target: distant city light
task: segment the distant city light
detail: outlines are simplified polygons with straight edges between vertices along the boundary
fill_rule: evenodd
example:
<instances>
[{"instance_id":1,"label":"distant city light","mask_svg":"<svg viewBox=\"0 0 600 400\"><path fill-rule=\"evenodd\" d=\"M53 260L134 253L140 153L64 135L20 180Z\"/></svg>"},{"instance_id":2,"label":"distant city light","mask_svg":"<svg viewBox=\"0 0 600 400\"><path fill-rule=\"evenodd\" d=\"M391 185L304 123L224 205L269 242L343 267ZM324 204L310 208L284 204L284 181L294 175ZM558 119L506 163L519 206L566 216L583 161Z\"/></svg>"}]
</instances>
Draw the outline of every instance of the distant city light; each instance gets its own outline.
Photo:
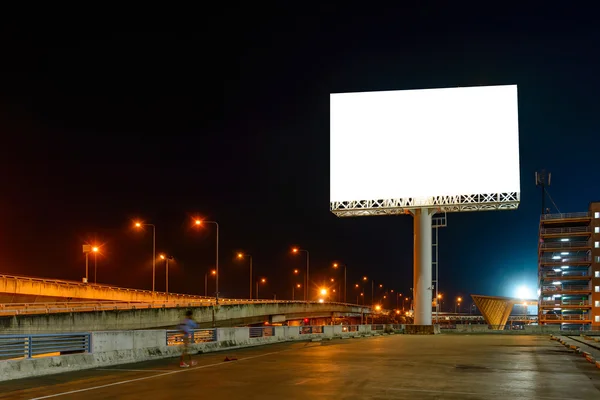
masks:
<instances>
[{"instance_id":1,"label":"distant city light","mask_svg":"<svg viewBox=\"0 0 600 400\"><path fill-rule=\"evenodd\" d=\"M562 237L561 242L566 242L570 240L567 238L563 238Z\"/></svg>"},{"instance_id":2,"label":"distant city light","mask_svg":"<svg viewBox=\"0 0 600 400\"><path fill-rule=\"evenodd\" d=\"M519 299L529 299L533 298L533 296L532 292L528 287L524 286L521 286L517 288L516 295Z\"/></svg>"}]
</instances>

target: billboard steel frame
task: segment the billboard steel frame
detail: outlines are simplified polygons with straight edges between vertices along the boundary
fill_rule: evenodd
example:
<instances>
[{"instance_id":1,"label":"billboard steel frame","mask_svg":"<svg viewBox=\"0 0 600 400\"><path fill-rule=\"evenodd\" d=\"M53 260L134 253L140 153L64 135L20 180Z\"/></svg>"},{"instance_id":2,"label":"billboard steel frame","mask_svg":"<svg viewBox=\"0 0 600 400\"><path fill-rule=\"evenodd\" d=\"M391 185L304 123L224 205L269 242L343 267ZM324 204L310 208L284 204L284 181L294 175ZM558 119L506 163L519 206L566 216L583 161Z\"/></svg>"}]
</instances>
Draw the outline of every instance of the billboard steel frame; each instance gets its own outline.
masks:
<instances>
[{"instance_id":1,"label":"billboard steel frame","mask_svg":"<svg viewBox=\"0 0 600 400\"><path fill-rule=\"evenodd\" d=\"M330 202L330 211L339 217L371 216L380 215L390 215L405 214L417 209L430 208L436 209L437 212L461 212L476 211L499 210L514 210L518 208L520 201L520 192L510 192L508 193L476 194L470 195L442 196L434 196L426 198L411 198L346 201L342 201Z\"/></svg>"}]
</instances>

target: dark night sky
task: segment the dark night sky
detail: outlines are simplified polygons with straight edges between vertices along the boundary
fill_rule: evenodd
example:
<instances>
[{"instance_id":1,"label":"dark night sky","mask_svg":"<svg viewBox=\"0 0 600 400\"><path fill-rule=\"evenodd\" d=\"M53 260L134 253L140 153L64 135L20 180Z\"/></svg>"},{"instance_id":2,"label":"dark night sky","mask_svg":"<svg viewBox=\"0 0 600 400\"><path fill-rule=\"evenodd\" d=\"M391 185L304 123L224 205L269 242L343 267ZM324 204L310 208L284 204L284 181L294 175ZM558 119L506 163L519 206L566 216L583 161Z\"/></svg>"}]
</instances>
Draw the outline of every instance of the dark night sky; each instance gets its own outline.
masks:
<instances>
[{"instance_id":1,"label":"dark night sky","mask_svg":"<svg viewBox=\"0 0 600 400\"><path fill-rule=\"evenodd\" d=\"M329 7L302 15L298 10L227 10L204 16L196 33L155 32L114 33L105 26L80 26L61 32L17 26L5 28L1 36L0 97L0 167L0 273L80 280L85 268L81 245L88 240L105 244L99 262L99 282L144 289L151 286L151 234L131 230L132 219L140 218L157 226L157 250L173 253L178 262L171 268L170 290L191 293L204 292L204 272L214 264L214 231L190 229L192 215L217 220L221 226L221 293L232 297L247 296L248 268L233 258L236 249L252 253L257 276L270 279L262 293L290 298L293 268L303 267L303 259L288 254L293 244L310 250L313 283L333 275L329 265L336 259L348 264L349 284L366 275L396 290L407 291L412 285L412 220L409 216L338 219L329 212L329 93L334 92L506 84L518 84L519 96L522 203L518 211L452 214L440 237L440 289L449 296L470 294L513 295L516 287L524 283L535 289L537 233L541 199L533 178L534 170L546 167L554 175L550 192L562 212L587 210L589 200L600 199L598 119L600 83L600 35L593 21L558 10L520 10L521 16L416 6L375 11ZM164 289L164 267L158 265L157 290ZM410 142L397 155L410 151Z\"/></svg>"}]
</instances>

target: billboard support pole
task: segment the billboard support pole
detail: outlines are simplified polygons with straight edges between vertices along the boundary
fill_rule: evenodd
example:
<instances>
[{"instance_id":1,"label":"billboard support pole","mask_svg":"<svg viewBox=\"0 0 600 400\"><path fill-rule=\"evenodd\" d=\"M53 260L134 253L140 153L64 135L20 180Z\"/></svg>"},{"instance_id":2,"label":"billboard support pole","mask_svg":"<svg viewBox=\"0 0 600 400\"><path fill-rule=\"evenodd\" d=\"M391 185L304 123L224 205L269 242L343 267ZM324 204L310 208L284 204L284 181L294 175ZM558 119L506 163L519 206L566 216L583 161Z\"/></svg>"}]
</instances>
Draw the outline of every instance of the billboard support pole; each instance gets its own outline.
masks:
<instances>
[{"instance_id":1,"label":"billboard support pole","mask_svg":"<svg viewBox=\"0 0 600 400\"><path fill-rule=\"evenodd\" d=\"M414 233L414 283L413 288L414 310L414 325L432 325L432 267L432 214L434 210L426 208L420 208L413 211Z\"/></svg>"}]
</instances>

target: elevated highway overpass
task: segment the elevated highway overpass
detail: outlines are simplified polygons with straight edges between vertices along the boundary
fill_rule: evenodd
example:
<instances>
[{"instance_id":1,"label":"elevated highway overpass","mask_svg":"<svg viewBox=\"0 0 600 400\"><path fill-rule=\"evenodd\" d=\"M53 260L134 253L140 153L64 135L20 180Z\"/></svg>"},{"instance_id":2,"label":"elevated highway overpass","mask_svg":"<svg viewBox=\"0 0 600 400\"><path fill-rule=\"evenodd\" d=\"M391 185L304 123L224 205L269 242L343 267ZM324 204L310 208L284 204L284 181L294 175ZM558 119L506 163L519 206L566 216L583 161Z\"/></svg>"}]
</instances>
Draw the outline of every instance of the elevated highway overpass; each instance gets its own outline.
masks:
<instances>
[{"instance_id":1,"label":"elevated highway overpass","mask_svg":"<svg viewBox=\"0 0 600 400\"><path fill-rule=\"evenodd\" d=\"M81 302L87 300L121 302L143 302L196 301L212 298L202 296L172 293L154 292L146 290L123 288L114 286L85 283L75 281L30 277L6 275L0 275L0 304L17 303Z\"/></svg>"},{"instance_id":2,"label":"elevated highway overpass","mask_svg":"<svg viewBox=\"0 0 600 400\"><path fill-rule=\"evenodd\" d=\"M71 332L118 330L136 330L174 327L181 321L185 310L191 309L194 314L194 319L199 322L200 327L227 327L260 324L300 324L301 320L308 318L310 324L328 324L332 321L343 319L352 319L357 322L361 321L365 315L371 314L371 309L363 306L340 303L330 303L291 301L276 301L272 300L258 301L224 299L219 304L203 301L193 302L137 303L133 304L121 303L69 303L61 305L39 304L38 308L34 305L29 305L29 309L23 310L6 303L0 311L0 334L25 334Z\"/></svg>"}]
</instances>

